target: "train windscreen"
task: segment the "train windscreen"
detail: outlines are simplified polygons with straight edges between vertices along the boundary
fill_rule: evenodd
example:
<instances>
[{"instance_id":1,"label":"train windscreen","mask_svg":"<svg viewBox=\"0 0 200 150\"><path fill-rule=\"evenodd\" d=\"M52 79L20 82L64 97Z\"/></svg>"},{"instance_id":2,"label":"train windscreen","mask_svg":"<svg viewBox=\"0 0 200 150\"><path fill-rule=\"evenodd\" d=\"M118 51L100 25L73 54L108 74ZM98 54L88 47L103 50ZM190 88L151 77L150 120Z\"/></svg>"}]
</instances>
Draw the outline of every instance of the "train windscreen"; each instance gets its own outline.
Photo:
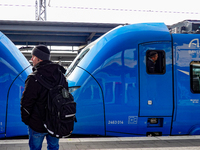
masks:
<instances>
[{"instance_id":1,"label":"train windscreen","mask_svg":"<svg viewBox=\"0 0 200 150\"><path fill-rule=\"evenodd\" d=\"M68 68L66 73L66 77L68 77L73 71L85 55L91 50L94 45L108 34L114 30L116 30L118 28L122 27L121 25L109 31L93 42L91 43L82 50L74 60Z\"/></svg>"},{"instance_id":2,"label":"train windscreen","mask_svg":"<svg viewBox=\"0 0 200 150\"><path fill-rule=\"evenodd\" d=\"M82 50L75 59L72 63L68 68L67 71L66 76L67 78L79 63L82 59L87 53L94 45L92 42L91 45L89 45Z\"/></svg>"}]
</instances>

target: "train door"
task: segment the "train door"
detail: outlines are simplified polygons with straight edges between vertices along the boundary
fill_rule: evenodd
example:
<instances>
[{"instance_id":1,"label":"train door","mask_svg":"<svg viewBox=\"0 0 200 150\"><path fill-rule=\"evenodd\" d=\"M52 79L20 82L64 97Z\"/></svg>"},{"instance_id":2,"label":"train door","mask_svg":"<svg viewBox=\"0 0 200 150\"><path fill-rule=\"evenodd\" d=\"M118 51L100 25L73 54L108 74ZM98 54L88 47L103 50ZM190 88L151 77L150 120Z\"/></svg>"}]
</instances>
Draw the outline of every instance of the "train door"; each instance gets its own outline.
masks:
<instances>
[{"instance_id":1,"label":"train door","mask_svg":"<svg viewBox=\"0 0 200 150\"><path fill-rule=\"evenodd\" d=\"M139 94L140 92L139 111L139 116L142 117L144 116L149 117L162 117L160 116L170 117L172 116L173 102L173 94L172 89L173 91L172 82L172 55L171 42L155 42L151 43L146 43L139 45L139 69L140 85L140 89ZM152 56L153 54L157 54L157 59L154 64L153 60ZM152 62L154 66L150 65L147 64ZM150 67L150 71L149 69L148 67Z\"/></svg>"}]
</instances>

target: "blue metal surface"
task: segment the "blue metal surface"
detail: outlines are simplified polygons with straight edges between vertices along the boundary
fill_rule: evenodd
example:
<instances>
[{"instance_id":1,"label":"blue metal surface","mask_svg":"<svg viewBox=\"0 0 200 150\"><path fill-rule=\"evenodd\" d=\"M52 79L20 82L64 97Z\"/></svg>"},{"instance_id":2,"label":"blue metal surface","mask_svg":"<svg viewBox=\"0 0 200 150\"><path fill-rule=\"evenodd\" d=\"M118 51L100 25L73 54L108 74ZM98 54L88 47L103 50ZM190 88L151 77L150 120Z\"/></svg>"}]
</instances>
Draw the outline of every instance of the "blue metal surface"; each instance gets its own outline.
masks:
<instances>
[{"instance_id":1,"label":"blue metal surface","mask_svg":"<svg viewBox=\"0 0 200 150\"><path fill-rule=\"evenodd\" d=\"M173 135L190 134L196 134L196 132L200 133L199 131L200 129L200 105L199 101L200 95L199 93L192 93L191 89L190 88L190 63L193 61L200 61L200 49L199 45L200 35L198 34L174 34L173 36L174 54L174 86L175 92L174 96L175 104L172 133Z\"/></svg>"},{"instance_id":2,"label":"blue metal surface","mask_svg":"<svg viewBox=\"0 0 200 150\"><path fill-rule=\"evenodd\" d=\"M94 78L84 70L82 68L76 67L68 79L69 81L69 85L78 86L76 85L81 85L81 87L74 92L73 91L74 98L77 104L77 112L76 116L78 121L75 125L73 133L76 134L88 134L99 135L103 135L105 134L104 123L104 108L103 103L102 92L98 84Z\"/></svg>"},{"instance_id":3,"label":"blue metal surface","mask_svg":"<svg viewBox=\"0 0 200 150\"><path fill-rule=\"evenodd\" d=\"M31 72L31 68L29 63L26 59L10 40L4 35L0 32L0 86L0 92L1 90L0 99L0 103L1 107L0 112L0 137L8 137L22 135L27 135L27 130L25 125L21 122L20 107L20 101L24 86L27 75Z\"/></svg>"}]
</instances>

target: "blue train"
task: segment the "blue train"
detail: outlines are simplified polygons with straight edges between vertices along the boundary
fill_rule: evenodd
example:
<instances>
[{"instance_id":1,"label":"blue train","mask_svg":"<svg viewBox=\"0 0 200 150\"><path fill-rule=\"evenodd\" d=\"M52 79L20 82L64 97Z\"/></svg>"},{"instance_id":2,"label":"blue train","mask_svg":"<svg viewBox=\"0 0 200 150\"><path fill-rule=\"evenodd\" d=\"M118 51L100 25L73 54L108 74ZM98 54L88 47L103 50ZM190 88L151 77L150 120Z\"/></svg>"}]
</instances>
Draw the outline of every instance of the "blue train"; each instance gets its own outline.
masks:
<instances>
[{"instance_id":1,"label":"blue train","mask_svg":"<svg viewBox=\"0 0 200 150\"><path fill-rule=\"evenodd\" d=\"M1 32L0 33L0 138L10 137L23 135L27 135L27 128L21 120L20 109L20 101L24 87L25 81L27 77L27 75L31 73L32 71L31 69L32 67L23 55L9 39Z\"/></svg>"},{"instance_id":2,"label":"blue train","mask_svg":"<svg viewBox=\"0 0 200 150\"><path fill-rule=\"evenodd\" d=\"M199 32L200 26L200 22L196 21L185 21L181 23L171 27L171 31L164 23L147 23L128 25L115 28L84 48L69 67L66 76L69 83L70 90L77 104L77 121L73 134L95 135L108 136L139 136L200 135L200 79L200 43L199 45L200 36ZM1 67L0 76L0 88L1 94L0 103L1 107L0 112L0 138L27 135L27 127L21 122L20 111L20 100L24 87L24 82L28 74L31 74L31 66L25 58L10 40L9 40L0 32L0 63ZM147 63L150 58L151 53L156 53L158 57L154 64L155 72L150 72Z\"/></svg>"},{"instance_id":3,"label":"blue train","mask_svg":"<svg viewBox=\"0 0 200 150\"><path fill-rule=\"evenodd\" d=\"M173 26L169 29L164 23L147 23L128 25L116 28L109 32L86 47L82 51L75 59L68 69L66 76L69 82L70 89L77 103L77 117L78 121L75 126L74 134L86 134L108 136L147 136L156 135L160 136L175 135L196 135L200 134L200 43L199 45L200 36L199 32L200 28L200 22L196 21L187 20ZM154 64L155 72L149 72L147 63L150 58L150 54L156 52L158 57Z\"/></svg>"}]
</instances>

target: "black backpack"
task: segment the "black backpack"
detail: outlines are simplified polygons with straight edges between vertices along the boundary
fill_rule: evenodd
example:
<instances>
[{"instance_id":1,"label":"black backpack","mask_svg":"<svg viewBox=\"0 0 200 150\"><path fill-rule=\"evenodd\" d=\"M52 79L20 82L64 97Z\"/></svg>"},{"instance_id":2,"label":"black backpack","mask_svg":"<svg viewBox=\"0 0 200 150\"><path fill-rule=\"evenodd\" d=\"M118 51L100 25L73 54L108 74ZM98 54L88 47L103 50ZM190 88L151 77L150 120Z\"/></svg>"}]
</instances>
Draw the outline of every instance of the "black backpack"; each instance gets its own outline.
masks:
<instances>
[{"instance_id":1,"label":"black backpack","mask_svg":"<svg viewBox=\"0 0 200 150\"><path fill-rule=\"evenodd\" d=\"M76 113L76 104L73 97L71 93L68 92L70 91L62 86L68 83L67 82L66 79L62 73L61 74L59 84L54 87L42 78L45 78L37 73L36 72L35 77L39 83L45 87L45 88L49 89L48 94L46 110L46 116L44 121L43 119L44 126L47 130L48 132L51 136L59 138L66 137L70 136L72 131L73 131L74 125L74 121L77 122L75 115Z\"/></svg>"}]
</instances>

